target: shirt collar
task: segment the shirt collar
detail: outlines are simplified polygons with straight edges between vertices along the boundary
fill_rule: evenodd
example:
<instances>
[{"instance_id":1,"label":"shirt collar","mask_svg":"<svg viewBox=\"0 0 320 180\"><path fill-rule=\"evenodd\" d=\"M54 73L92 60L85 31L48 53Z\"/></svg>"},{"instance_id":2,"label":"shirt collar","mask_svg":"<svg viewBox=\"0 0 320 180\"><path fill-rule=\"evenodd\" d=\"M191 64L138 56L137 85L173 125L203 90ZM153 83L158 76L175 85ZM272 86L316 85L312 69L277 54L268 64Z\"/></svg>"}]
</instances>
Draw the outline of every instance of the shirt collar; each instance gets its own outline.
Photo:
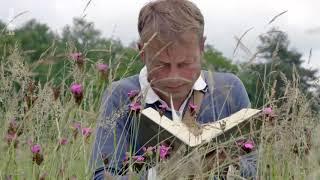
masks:
<instances>
[{"instance_id":1,"label":"shirt collar","mask_svg":"<svg viewBox=\"0 0 320 180\"><path fill-rule=\"evenodd\" d=\"M162 101L158 95L154 92L149 83L147 77L148 74L146 66L144 66L141 70L139 74L139 81L141 89L142 94L145 95L144 99L146 104L152 104L156 102L157 101ZM205 90L207 86L207 85L202 76L202 74L200 74L200 75L196 81L193 86L193 90Z\"/></svg>"}]
</instances>

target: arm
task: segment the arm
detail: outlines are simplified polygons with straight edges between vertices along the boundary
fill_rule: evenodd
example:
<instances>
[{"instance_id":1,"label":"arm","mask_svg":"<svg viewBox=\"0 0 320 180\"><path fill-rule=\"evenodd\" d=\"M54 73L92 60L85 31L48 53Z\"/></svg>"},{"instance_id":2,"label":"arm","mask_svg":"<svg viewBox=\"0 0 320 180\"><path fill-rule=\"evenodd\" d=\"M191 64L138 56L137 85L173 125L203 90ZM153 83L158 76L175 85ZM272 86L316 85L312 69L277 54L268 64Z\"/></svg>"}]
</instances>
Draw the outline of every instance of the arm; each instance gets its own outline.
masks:
<instances>
[{"instance_id":1,"label":"arm","mask_svg":"<svg viewBox=\"0 0 320 180\"><path fill-rule=\"evenodd\" d=\"M236 76L232 74L230 78L232 79L231 86L232 87L231 94L231 98L229 99L229 103L231 114L232 114L244 108L250 108L251 106L251 104L246 90L241 80Z\"/></svg>"},{"instance_id":2,"label":"arm","mask_svg":"<svg viewBox=\"0 0 320 180\"><path fill-rule=\"evenodd\" d=\"M125 156L125 152L127 151L128 137L128 133L129 119L125 112L128 109L123 109L126 107L121 107L119 94L116 89L112 91L108 90L105 92L101 107L101 112L100 117L97 123L96 134L90 164L91 169L94 170L94 179L104 179L105 172L107 172L113 176L118 175L122 173L122 162Z\"/></svg>"}]
</instances>

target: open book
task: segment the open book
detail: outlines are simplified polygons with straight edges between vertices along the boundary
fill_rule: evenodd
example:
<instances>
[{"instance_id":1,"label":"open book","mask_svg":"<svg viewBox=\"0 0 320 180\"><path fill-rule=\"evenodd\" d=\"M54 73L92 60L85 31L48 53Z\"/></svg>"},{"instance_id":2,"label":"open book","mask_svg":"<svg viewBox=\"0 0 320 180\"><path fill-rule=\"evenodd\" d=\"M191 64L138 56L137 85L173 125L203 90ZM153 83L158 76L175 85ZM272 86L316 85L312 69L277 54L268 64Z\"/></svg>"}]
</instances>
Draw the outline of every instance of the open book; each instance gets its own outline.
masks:
<instances>
[{"instance_id":1,"label":"open book","mask_svg":"<svg viewBox=\"0 0 320 180\"><path fill-rule=\"evenodd\" d=\"M230 116L211 123L201 124L202 132L200 135L195 135L189 131L188 127L184 123L180 121L173 121L169 119L165 116L161 116L158 111L152 108L148 108L143 110L142 109L139 125L139 136L142 141L141 146L153 146L159 144L159 142L168 141L173 144L171 145L177 144L178 145L182 143L190 147L195 147L201 144L210 142L211 141L222 141L227 140L232 136L242 135L238 134L249 129L259 122L252 122L259 120L252 118L261 112L261 110L247 108L239 111L235 113Z\"/></svg>"}]
</instances>

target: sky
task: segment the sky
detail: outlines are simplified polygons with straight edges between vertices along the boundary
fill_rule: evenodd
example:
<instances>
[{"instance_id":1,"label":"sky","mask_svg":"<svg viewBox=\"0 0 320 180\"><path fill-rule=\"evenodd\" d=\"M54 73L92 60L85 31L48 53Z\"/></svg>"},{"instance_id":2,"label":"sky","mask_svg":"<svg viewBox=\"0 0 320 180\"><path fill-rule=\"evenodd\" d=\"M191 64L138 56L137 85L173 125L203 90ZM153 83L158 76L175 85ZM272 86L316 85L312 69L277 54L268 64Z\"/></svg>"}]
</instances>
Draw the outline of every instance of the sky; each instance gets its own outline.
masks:
<instances>
[{"instance_id":1,"label":"sky","mask_svg":"<svg viewBox=\"0 0 320 180\"><path fill-rule=\"evenodd\" d=\"M288 34L290 41L290 48L294 48L303 55L305 61L304 66L308 68L316 68L320 70L320 12L318 9L320 6L320 0L225 0L221 1L213 0L191 0L197 5L204 15L205 21L205 35L207 38L207 43L211 44L226 56L234 61L245 61L251 57L239 50L235 55L233 53L236 43L235 37L239 37L248 29L252 28L243 39L243 43L249 48L252 53L256 53L256 48L259 44L259 35L265 33L271 28L275 26ZM126 45L133 41L138 41L137 24L138 14L140 10L149 0L91 0L89 6L85 9L86 5L90 0L0 0L0 19L6 22L19 13L27 11L10 25L11 29L17 27L28 20L34 18L41 22L49 25L54 32L61 32L62 27L72 23L72 18L86 15L85 18L89 21L94 22L96 28L100 30L105 37L119 38ZM268 26L268 22L275 16L284 11L289 11L278 18ZM312 49L312 54L309 64L308 62L310 49Z\"/></svg>"}]
</instances>

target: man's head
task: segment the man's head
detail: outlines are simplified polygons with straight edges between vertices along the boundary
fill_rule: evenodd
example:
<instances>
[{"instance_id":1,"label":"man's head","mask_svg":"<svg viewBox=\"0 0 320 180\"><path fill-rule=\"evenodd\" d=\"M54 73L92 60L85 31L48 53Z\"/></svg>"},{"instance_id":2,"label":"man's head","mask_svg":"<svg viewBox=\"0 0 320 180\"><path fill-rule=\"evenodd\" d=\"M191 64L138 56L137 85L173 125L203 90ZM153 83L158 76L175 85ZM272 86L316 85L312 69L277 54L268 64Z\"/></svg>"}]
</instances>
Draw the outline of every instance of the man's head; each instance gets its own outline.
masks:
<instances>
[{"instance_id":1,"label":"man's head","mask_svg":"<svg viewBox=\"0 0 320 180\"><path fill-rule=\"evenodd\" d=\"M141 51L141 58L147 67L148 73L148 79L152 87L159 96L165 100L168 100L170 94L172 94L173 98L179 100L185 98L191 89L194 83L200 75L201 69L201 58L203 50L205 38L203 37L204 23L203 17L199 9L191 2L187 0L157 0L149 3L142 8L139 15L138 25L138 29L140 37L139 48Z\"/></svg>"}]
</instances>

